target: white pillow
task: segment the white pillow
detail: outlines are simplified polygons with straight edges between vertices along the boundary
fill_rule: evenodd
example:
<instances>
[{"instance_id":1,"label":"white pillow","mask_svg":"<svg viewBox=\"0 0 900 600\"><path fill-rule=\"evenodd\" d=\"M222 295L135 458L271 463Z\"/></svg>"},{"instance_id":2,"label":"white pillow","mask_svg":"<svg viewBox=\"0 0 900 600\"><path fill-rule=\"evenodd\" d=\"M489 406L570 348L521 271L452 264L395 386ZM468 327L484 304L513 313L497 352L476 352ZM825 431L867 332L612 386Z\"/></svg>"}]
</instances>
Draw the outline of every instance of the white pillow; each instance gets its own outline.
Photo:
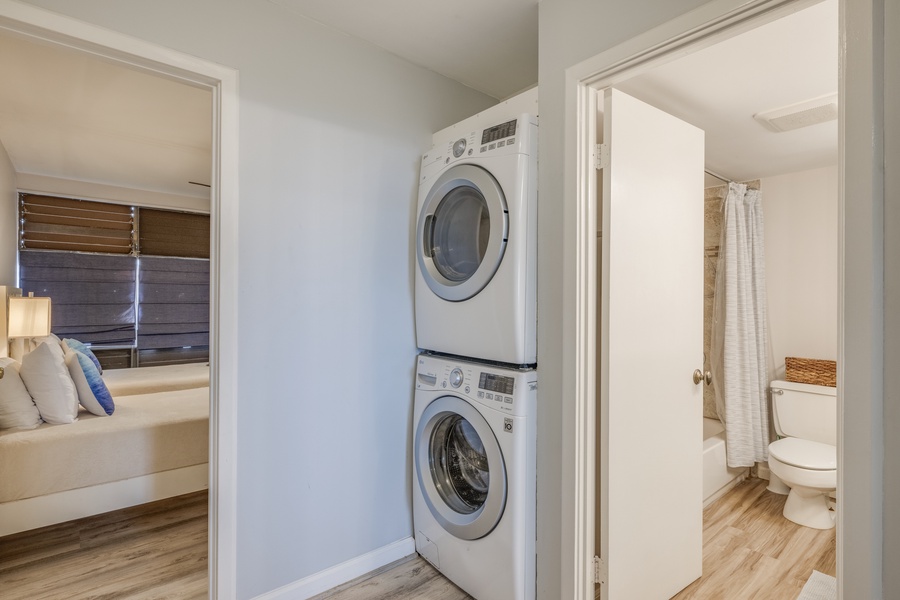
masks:
<instances>
[{"instance_id":1,"label":"white pillow","mask_svg":"<svg viewBox=\"0 0 900 600\"><path fill-rule=\"evenodd\" d=\"M4 370L4 375L0 380L0 429L14 428L23 429L32 429L38 426L41 422L40 414L31 396L28 392L20 376L18 362L5 357L0 359L0 365Z\"/></svg>"},{"instance_id":2,"label":"white pillow","mask_svg":"<svg viewBox=\"0 0 900 600\"><path fill-rule=\"evenodd\" d=\"M23 357L20 373L27 389L33 398L43 420L52 424L67 424L76 421L78 412L78 400L75 387L67 369L61 347L57 344L42 342L34 350Z\"/></svg>"},{"instance_id":3,"label":"white pillow","mask_svg":"<svg viewBox=\"0 0 900 600\"><path fill-rule=\"evenodd\" d=\"M64 353L66 348L63 344L59 337L52 333L47 336L38 337L30 339L32 344L31 349L32 351L38 347L42 343L46 342L54 354L64 361Z\"/></svg>"}]
</instances>

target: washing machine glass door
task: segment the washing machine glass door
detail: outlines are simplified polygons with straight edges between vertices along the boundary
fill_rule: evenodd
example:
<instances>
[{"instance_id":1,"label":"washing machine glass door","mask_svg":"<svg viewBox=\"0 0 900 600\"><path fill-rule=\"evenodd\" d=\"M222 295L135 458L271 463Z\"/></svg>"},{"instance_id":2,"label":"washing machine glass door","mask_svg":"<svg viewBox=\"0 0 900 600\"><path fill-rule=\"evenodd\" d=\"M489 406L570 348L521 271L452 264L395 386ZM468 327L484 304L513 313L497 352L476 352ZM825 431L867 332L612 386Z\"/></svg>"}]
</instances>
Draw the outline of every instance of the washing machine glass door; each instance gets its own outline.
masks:
<instances>
[{"instance_id":1,"label":"washing machine glass door","mask_svg":"<svg viewBox=\"0 0 900 600\"><path fill-rule=\"evenodd\" d=\"M431 290L441 298L451 301L461 301L475 296L488 284L501 263L506 247L508 232L508 217L506 200L500 185L488 171L473 165L455 165L439 177L432 186L424 202L419 216L417 237L418 261L423 276Z\"/></svg>"},{"instance_id":2,"label":"washing machine glass door","mask_svg":"<svg viewBox=\"0 0 900 600\"><path fill-rule=\"evenodd\" d=\"M505 465L499 444L487 421L471 404L456 396L443 396L433 401L424 411L418 423L415 438L415 468L420 490L431 513L446 531L461 539L474 540L489 534L499 522L505 508L507 492L507 479Z\"/></svg>"}]
</instances>

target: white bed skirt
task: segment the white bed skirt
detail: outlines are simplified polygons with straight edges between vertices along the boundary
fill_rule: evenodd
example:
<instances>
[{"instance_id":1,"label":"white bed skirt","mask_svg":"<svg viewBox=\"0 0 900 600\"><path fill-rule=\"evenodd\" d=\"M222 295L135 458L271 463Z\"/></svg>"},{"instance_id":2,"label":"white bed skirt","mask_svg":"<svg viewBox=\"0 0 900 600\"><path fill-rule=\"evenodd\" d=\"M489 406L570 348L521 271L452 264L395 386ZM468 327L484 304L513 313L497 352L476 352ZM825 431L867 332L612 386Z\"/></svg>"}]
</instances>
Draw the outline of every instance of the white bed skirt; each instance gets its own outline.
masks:
<instances>
[{"instance_id":1,"label":"white bed skirt","mask_svg":"<svg viewBox=\"0 0 900 600\"><path fill-rule=\"evenodd\" d=\"M0 536L4 536L154 501L207 489L209 467L208 463L204 463L123 480L0 504Z\"/></svg>"}]
</instances>

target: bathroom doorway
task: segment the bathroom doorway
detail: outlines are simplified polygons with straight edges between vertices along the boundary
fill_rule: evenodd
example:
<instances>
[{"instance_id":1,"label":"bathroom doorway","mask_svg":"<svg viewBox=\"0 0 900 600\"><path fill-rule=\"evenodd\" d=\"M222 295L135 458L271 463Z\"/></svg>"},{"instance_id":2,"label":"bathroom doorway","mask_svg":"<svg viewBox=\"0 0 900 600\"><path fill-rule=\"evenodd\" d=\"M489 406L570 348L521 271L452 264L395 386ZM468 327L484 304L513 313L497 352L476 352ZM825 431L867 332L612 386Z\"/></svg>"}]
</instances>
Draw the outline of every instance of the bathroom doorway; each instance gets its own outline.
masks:
<instances>
[{"instance_id":1,"label":"bathroom doorway","mask_svg":"<svg viewBox=\"0 0 900 600\"><path fill-rule=\"evenodd\" d=\"M673 65L678 62L677 58L670 60L661 57L663 53L633 58L630 64L623 66L623 60L613 68L607 68L605 72L601 70L612 61L605 63L598 59L593 65L585 64L580 72L585 75L580 80L583 86L579 88L578 103L583 107L590 104L592 94L597 94L597 90L610 86L628 92L654 105L677 115L682 103L688 102L689 94L680 93L676 76L673 87L660 86L655 90L641 92L635 82L661 64ZM734 19L729 27L711 27L712 31L707 31L688 41L674 42L669 55L679 54L679 58L688 58L705 48L710 49L717 44L764 25L777 22L817 3L799 2L781 4L774 10L765 10L757 5L758 11L750 15L745 14L743 19ZM831 169L826 173L820 174L821 177L834 177L833 198L836 214L837 194L837 152L835 147L829 162L810 163L795 168L790 172L803 173L812 172L819 168ZM591 447L589 451L597 450L590 465L595 471L584 469L584 475L596 477L591 480L596 486L587 486L599 498L603 498L603 487L596 481L597 476L602 480L599 467L603 462L602 443ZM601 188L602 180L597 182L588 182L580 181L577 187L580 205L585 207L584 214L588 214L588 208L596 190ZM735 169L719 167L718 169L709 169L720 175L724 174L727 179L756 179L776 174L763 172L754 177L744 177ZM596 360L599 366L604 361L601 335L595 341L595 347L590 349L592 358ZM591 275L591 268L599 269L602 256L596 254L595 259L578 275L586 280ZM592 140L584 145L578 158L587 163L594 148ZM729 74L714 70L706 72L708 79L719 82ZM592 519L591 524L596 526L597 536L603 536L602 519ZM834 18L833 37L837 40L838 30L836 24L836 2L831 2ZM588 127L588 116L583 112L583 119L578 126L583 134ZM837 329L836 318L831 323L834 334L833 349L837 351L836 333ZM837 56L833 61L835 80L832 92L837 93L836 71L837 67ZM594 309L598 315L603 306L591 307L586 305L582 308L587 313ZM835 273L837 269L836 252L831 254L830 261ZM603 410L590 411L591 419L598 419ZM597 383L598 397L604 383L602 379ZM734 75L739 81L741 70L736 69ZM600 506L592 497L590 506ZM601 575L606 566L602 561L600 565ZM759 123L753 122L751 113L750 124L761 127ZM786 171L780 171L777 175L785 175ZM831 124L836 132L836 121ZM596 320L599 332L600 319ZM767 108L779 108L778 104ZM600 242L595 246L599 252ZM597 349L597 355L593 354L593 349ZM836 230L832 239L837 238ZM710 185L715 180L710 177ZM698 201L703 202L702 194ZM818 176L814 172L811 177ZM728 132L718 132L722 135ZM602 291L597 298L602 297ZM601 552L601 559L605 558ZM598 227L598 232L603 229Z\"/></svg>"}]
</instances>

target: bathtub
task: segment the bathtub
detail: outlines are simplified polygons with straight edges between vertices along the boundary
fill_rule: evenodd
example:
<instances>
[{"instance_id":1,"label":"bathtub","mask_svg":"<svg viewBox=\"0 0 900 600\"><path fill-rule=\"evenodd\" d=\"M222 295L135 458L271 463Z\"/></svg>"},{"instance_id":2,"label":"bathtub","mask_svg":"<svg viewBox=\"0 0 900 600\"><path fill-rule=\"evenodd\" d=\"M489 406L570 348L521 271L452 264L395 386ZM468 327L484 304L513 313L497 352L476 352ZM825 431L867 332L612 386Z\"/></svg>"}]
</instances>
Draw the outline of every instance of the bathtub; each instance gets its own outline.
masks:
<instances>
[{"instance_id":1,"label":"bathtub","mask_svg":"<svg viewBox=\"0 0 900 600\"><path fill-rule=\"evenodd\" d=\"M725 444L725 433L723 424L715 419L703 418L703 506L705 507L723 495L738 483L748 476L749 468L728 468L726 463Z\"/></svg>"}]
</instances>

